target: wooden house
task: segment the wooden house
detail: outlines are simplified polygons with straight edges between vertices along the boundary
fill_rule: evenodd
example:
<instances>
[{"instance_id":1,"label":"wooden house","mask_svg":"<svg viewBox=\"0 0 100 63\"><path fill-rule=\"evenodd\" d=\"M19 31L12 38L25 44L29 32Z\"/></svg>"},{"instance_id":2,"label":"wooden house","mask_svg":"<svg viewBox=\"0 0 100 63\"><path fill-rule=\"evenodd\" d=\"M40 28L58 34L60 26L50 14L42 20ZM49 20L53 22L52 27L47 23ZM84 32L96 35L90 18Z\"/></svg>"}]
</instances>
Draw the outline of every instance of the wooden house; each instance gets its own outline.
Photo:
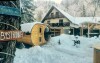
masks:
<instances>
[{"instance_id":1,"label":"wooden house","mask_svg":"<svg viewBox=\"0 0 100 63\"><path fill-rule=\"evenodd\" d=\"M51 35L54 36L56 36L62 34L62 33L67 34L74 35L85 36L89 37L90 36L96 36L100 34L99 31L100 27L99 29L100 24L96 25L98 24L95 25L96 22L97 24L99 20L100 22L100 17L74 17L70 15L56 6L52 6L51 8L42 20L42 23L49 24L51 27L51 32L55 33ZM86 21L87 23L88 24L85 23ZM84 24L85 27L83 27ZM94 28L97 27L99 28Z\"/></svg>"},{"instance_id":2,"label":"wooden house","mask_svg":"<svg viewBox=\"0 0 100 63\"><path fill-rule=\"evenodd\" d=\"M51 8L42 20L42 23L49 24L51 27L51 32L55 33L51 35L54 36L56 36L64 33L67 34L74 34L73 29L77 29L75 30L79 29L79 26L73 22L74 20L74 18L70 15L59 8L55 6L52 6ZM53 29L53 30L52 31L52 29Z\"/></svg>"}]
</instances>

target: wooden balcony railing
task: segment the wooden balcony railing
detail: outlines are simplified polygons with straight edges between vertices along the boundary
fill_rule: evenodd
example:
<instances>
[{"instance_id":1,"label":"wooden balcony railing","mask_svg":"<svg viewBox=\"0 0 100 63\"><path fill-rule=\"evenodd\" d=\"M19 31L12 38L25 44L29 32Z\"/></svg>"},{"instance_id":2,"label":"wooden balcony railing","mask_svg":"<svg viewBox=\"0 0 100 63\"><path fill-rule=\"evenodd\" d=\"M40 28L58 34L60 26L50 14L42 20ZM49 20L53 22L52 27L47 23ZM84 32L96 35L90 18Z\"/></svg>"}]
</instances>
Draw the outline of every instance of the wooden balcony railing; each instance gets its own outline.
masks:
<instances>
[{"instance_id":1,"label":"wooden balcony railing","mask_svg":"<svg viewBox=\"0 0 100 63\"><path fill-rule=\"evenodd\" d=\"M46 20L49 19L61 18L65 18L64 17L63 15L55 16L56 15L52 16L49 16L45 18Z\"/></svg>"},{"instance_id":2,"label":"wooden balcony railing","mask_svg":"<svg viewBox=\"0 0 100 63\"><path fill-rule=\"evenodd\" d=\"M66 22L62 23L50 23L49 25L53 27L61 27L70 26L70 23L69 22Z\"/></svg>"}]
</instances>

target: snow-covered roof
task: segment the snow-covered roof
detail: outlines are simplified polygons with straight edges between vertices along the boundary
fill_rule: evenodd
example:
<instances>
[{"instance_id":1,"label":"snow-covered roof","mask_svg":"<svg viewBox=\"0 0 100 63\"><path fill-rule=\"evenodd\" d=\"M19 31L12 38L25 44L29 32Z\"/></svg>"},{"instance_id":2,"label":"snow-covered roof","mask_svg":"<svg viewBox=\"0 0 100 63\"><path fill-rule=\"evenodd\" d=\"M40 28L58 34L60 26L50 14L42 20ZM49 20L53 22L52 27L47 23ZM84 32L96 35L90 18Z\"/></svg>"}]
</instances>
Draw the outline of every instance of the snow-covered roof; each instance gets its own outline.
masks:
<instances>
[{"instance_id":1,"label":"snow-covered roof","mask_svg":"<svg viewBox=\"0 0 100 63\"><path fill-rule=\"evenodd\" d=\"M74 17L70 15L66 12L62 10L56 6L53 6L58 10L67 18L73 23L76 24L80 24L84 22L85 22L98 23L99 20L100 22L100 17Z\"/></svg>"},{"instance_id":2,"label":"snow-covered roof","mask_svg":"<svg viewBox=\"0 0 100 63\"><path fill-rule=\"evenodd\" d=\"M73 16L70 15L62 10L56 6L52 6L50 10L48 12L42 20L43 23L46 16L47 16L50 11L51 10L52 10L53 7L54 8L58 10L60 12L73 23L75 21Z\"/></svg>"},{"instance_id":3,"label":"snow-covered roof","mask_svg":"<svg viewBox=\"0 0 100 63\"><path fill-rule=\"evenodd\" d=\"M48 13L50 13L53 9L54 8L58 10L60 12L67 18L71 21L69 22L75 23L73 24L78 24L78 25L84 22L85 22L98 23L99 20L100 22L100 17L74 17L70 15L69 14L58 7L56 6L52 6L51 8L42 20L42 22L44 22L46 17L47 17Z\"/></svg>"},{"instance_id":4,"label":"snow-covered roof","mask_svg":"<svg viewBox=\"0 0 100 63\"><path fill-rule=\"evenodd\" d=\"M75 17L75 23L80 24L85 22L98 23L99 20L100 22L100 17Z\"/></svg>"},{"instance_id":5,"label":"snow-covered roof","mask_svg":"<svg viewBox=\"0 0 100 63\"><path fill-rule=\"evenodd\" d=\"M21 24L21 30L24 32L31 32L32 27L36 24L41 22L34 22L32 23L27 23Z\"/></svg>"},{"instance_id":6,"label":"snow-covered roof","mask_svg":"<svg viewBox=\"0 0 100 63\"><path fill-rule=\"evenodd\" d=\"M70 15L66 12L56 6L53 6L59 11L67 18L73 23L74 23L75 19L74 17Z\"/></svg>"}]
</instances>

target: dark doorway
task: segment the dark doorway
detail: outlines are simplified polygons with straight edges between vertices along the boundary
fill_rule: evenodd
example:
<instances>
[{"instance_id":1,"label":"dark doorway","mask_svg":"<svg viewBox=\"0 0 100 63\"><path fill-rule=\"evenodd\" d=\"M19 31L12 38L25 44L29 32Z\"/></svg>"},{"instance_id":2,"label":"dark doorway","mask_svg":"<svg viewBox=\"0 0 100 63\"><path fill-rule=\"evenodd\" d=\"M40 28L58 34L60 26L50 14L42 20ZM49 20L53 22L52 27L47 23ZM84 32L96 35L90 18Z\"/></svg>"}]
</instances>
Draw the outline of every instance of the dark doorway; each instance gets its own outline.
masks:
<instances>
[{"instance_id":1,"label":"dark doorway","mask_svg":"<svg viewBox=\"0 0 100 63\"><path fill-rule=\"evenodd\" d=\"M71 31L70 34L71 35L73 35L73 32L75 37L77 35L80 36L80 28L74 28L69 30Z\"/></svg>"}]
</instances>

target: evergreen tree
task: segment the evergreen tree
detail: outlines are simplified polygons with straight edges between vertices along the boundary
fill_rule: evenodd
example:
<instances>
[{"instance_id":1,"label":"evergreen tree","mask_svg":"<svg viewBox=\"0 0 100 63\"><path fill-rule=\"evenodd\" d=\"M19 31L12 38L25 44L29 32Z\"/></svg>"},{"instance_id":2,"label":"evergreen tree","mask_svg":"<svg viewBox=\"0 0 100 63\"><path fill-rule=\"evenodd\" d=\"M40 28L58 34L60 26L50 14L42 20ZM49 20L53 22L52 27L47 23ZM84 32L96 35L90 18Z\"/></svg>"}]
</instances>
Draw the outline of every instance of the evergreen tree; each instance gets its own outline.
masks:
<instances>
[{"instance_id":1,"label":"evergreen tree","mask_svg":"<svg viewBox=\"0 0 100 63\"><path fill-rule=\"evenodd\" d=\"M34 0L21 0L21 4L22 14L22 23L26 23L35 21L34 16L33 10L34 11L36 7L34 5Z\"/></svg>"}]
</instances>

